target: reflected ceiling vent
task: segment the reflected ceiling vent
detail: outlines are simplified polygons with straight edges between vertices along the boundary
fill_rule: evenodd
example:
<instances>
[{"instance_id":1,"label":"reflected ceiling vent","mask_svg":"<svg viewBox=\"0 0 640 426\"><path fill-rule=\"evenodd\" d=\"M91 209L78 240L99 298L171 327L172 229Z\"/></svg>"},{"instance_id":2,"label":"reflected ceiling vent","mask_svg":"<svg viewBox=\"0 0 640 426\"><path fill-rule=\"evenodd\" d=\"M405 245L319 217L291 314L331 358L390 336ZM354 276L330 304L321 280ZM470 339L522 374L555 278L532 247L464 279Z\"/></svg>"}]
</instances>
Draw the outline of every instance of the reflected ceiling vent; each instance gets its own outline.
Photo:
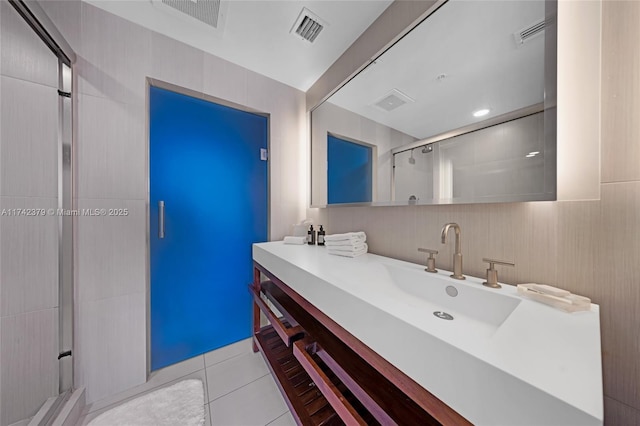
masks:
<instances>
[{"instance_id":1,"label":"reflected ceiling vent","mask_svg":"<svg viewBox=\"0 0 640 426\"><path fill-rule=\"evenodd\" d=\"M520 47L524 45L527 42L543 34L545 29L545 19L540 19L534 23L514 33L514 38L517 46Z\"/></svg>"},{"instance_id":2,"label":"reflected ceiling vent","mask_svg":"<svg viewBox=\"0 0 640 426\"><path fill-rule=\"evenodd\" d=\"M290 32L291 33L309 42L313 43L322 30L327 26L327 23L307 8L303 7Z\"/></svg>"},{"instance_id":3,"label":"reflected ceiling vent","mask_svg":"<svg viewBox=\"0 0 640 426\"><path fill-rule=\"evenodd\" d=\"M151 0L153 5L165 11L181 17L187 16L195 19L218 30L222 30L226 8L225 9L226 2L221 2L221 0Z\"/></svg>"},{"instance_id":4,"label":"reflected ceiling vent","mask_svg":"<svg viewBox=\"0 0 640 426\"><path fill-rule=\"evenodd\" d=\"M400 91L396 89L392 89L392 90L379 99L373 103L374 106L385 111L389 112L396 109L404 104L416 102L414 100Z\"/></svg>"}]
</instances>

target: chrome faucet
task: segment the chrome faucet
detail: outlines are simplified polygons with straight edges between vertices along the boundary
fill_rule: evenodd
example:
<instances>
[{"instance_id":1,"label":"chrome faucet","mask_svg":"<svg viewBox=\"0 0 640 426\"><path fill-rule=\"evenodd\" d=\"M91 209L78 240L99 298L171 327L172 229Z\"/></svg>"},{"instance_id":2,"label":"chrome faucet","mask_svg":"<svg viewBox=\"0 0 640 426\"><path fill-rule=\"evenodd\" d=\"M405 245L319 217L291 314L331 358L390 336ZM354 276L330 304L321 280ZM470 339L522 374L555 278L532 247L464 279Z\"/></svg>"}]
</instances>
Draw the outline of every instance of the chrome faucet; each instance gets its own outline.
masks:
<instances>
[{"instance_id":1,"label":"chrome faucet","mask_svg":"<svg viewBox=\"0 0 640 426\"><path fill-rule=\"evenodd\" d=\"M453 228L455 232L455 251L453 257L453 274L449 276L455 279L463 280L466 278L462 273L462 265L461 242L461 235L460 226L455 223L446 223L442 229L441 242L445 245L447 236L449 229Z\"/></svg>"}]
</instances>

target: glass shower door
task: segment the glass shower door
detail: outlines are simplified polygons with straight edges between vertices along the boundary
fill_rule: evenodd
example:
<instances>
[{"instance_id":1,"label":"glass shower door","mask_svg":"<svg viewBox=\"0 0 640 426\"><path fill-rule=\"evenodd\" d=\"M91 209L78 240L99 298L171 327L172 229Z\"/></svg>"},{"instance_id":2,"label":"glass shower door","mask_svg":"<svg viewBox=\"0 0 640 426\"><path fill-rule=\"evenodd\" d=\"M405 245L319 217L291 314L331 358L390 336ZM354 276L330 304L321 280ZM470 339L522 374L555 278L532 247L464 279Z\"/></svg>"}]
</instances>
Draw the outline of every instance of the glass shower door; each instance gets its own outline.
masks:
<instances>
[{"instance_id":1,"label":"glass shower door","mask_svg":"<svg viewBox=\"0 0 640 426\"><path fill-rule=\"evenodd\" d=\"M71 222L59 214L59 209L71 202L71 99L68 93L71 87L71 70L24 18L30 14L25 3L2 1L0 5L0 38L1 48L0 79L0 376L0 426L25 423L45 405L54 409L62 392L72 388L72 361L70 356L59 356L71 349L72 305Z\"/></svg>"}]
</instances>

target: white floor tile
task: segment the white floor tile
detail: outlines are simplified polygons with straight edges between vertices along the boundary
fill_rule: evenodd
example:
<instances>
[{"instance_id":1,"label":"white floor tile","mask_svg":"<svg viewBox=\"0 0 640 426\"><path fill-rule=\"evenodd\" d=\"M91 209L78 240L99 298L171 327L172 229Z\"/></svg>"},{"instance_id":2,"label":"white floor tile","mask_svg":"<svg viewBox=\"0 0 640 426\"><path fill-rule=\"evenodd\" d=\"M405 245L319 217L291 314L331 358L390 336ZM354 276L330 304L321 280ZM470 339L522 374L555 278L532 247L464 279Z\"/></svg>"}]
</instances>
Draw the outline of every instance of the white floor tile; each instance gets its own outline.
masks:
<instances>
[{"instance_id":1,"label":"white floor tile","mask_svg":"<svg viewBox=\"0 0 640 426\"><path fill-rule=\"evenodd\" d=\"M212 426L264 426L283 415L288 410L285 402L270 374L253 382L210 403Z\"/></svg>"},{"instance_id":2,"label":"white floor tile","mask_svg":"<svg viewBox=\"0 0 640 426\"><path fill-rule=\"evenodd\" d=\"M260 353L251 353L232 358L214 365L206 369L208 383L209 397L209 402L217 399L268 374L269 371Z\"/></svg>"},{"instance_id":3,"label":"white floor tile","mask_svg":"<svg viewBox=\"0 0 640 426\"><path fill-rule=\"evenodd\" d=\"M234 343L204 354L206 367L213 365L237 356L253 353L252 348L252 339L249 338L244 340Z\"/></svg>"},{"instance_id":4,"label":"white floor tile","mask_svg":"<svg viewBox=\"0 0 640 426\"><path fill-rule=\"evenodd\" d=\"M269 422L268 426L297 426L297 425L292 415L288 410L287 412L270 423Z\"/></svg>"}]
</instances>

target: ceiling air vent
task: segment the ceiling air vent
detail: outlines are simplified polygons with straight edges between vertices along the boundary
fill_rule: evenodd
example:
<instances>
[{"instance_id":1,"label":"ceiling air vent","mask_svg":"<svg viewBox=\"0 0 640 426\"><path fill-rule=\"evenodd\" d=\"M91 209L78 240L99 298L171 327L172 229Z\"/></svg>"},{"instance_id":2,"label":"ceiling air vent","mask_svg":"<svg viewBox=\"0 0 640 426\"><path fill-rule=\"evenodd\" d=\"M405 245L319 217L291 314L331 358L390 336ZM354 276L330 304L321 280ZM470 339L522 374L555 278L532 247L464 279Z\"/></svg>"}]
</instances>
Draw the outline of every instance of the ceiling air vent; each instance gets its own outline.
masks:
<instances>
[{"instance_id":1,"label":"ceiling air vent","mask_svg":"<svg viewBox=\"0 0 640 426\"><path fill-rule=\"evenodd\" d=\"M400 91L396 89L392 89L392 90L379 99L372 104L378 108L379 108L388 112L394 110L399 107L407 103L415 102L414 100Z\"/></svg>"},{"instance_id":2,"label":"ceiling air vent","mask_svg":"<svg viewBox=\"0 0 640 426\"><path fill-rule=\"evenodd\" d=\"M157 6L163 8L172 8L164 10L168 10L178 11L212 27L216 29L221 29L223 23L221 17L224 13L221 14L221 0L152 0L152 3Z\"/></svg>"},{"instance_id":3,"label":"ceiling air vent","mask_svg":"<svg viewBox=\"0 0 640 426\"><path fill-rule=\"evenodd\" d=\"M308 9L303 7L303 8L292 28L290 32L309 42L313 43L322 30L327 26L326 22L324 21Z\"/></svg>"},{"instance_id":4,"label":"ceiling air vent","mask_svg":"<svg viewBox=\"0 0 640 426\"><path fill-rule=\"evenodd\" d=\"M514 33L514 38L516 43L518 47L522 46L523 44L544 33L545 25L545 21L546 20L542 19Z\"/></svg>"}]
</instances>

